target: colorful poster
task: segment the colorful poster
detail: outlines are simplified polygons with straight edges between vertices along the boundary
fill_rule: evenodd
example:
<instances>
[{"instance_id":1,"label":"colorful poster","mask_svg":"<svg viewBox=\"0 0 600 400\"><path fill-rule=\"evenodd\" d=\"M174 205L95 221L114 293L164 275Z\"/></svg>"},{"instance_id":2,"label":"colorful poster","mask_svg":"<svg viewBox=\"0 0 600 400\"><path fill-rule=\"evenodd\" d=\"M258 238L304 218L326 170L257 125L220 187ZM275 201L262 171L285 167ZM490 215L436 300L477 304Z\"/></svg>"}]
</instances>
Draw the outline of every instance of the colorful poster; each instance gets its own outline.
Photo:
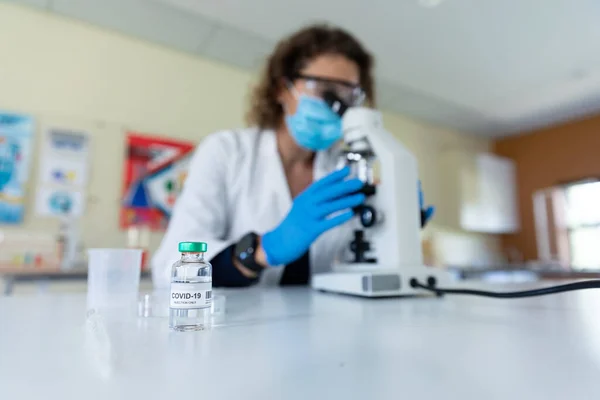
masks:
<instances>
[{"instance_id":1,"label":"colorful poster","mask_svg":"<svg viewBox=\"0 0 600 400\"><path fill-rule=\"evenodd\" d=\"M121 228L127 228L131 226L145 226L153 230L161 230L166 228L173 207L187 175L187 171L194 144L190 142L163 138L134 133L127 133L127 157L125 163L123 179L123 199L120 222Z\"/></svg>"},{"instance_id":2,"label":"colorful poster","mask_svg":"<svg viewBox=\"0 0 600 400\"><path fill-rule=\"evenodd\" d=\"M33 119L28 116L9 113L0 112L0 223L15 224L22 222L24 214L24 203L26 184L29 174L29 167L31 159L31 144L34 134L34 128Z\"/></svg>"},{"instance_id":3,"label":"colorful poster","mask_svg":"<svg viewBox=\"0 0 600 400\"><path fill-rule=\"evenodd\" d=\"M88 167L90 155L90 136L84 132L65 129L50 129L45 132L45 136L42 145L42 153L39 171L39 183L36 196L36 214L47 216L57 216L64 215L81 216L84 210L85 190L88 179Z\"/></svg>"}]
</instances>

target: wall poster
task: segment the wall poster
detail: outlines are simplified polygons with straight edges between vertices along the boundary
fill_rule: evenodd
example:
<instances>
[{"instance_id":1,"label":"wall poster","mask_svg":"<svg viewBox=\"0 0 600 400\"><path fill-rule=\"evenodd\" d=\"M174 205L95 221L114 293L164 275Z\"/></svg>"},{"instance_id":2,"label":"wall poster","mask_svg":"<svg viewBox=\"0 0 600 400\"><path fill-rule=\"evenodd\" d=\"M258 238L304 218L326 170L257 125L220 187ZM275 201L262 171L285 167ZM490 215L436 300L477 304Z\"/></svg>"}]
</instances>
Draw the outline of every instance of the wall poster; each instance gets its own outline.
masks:
<instances>
[{"instance_id":1,"label":"wall poster","mask_svg":"<svg viewBox=\"0 0 600 400\"><path fill-rule=\"evenodd\" d=\"M130 132L127 136L126 143L126 157L123 175L123 201L121 209L120 222L121 229L136 226L144 226L154 230L162 230L166 228L170 216L177 197L181 190L186 177L189 163L194 144L190 142Z\"/></svg>"},{"instance_id":2,"label":"wall poster","mask_svg":"<svg viewBox=\"0 0 600 400\"><path fill-rule=\"evenodd\" d=\"M33 119L29 116L3 112L0 111L0 224L18 224L22 222L24 214L24 206L26 186L29 176L32 146L31 146L34 135L34 126Z\"/></svg>"},{"instance_id":3,"label":"wall poster","mask_svg":"<svg viewBox=\"0 0 600 400\"><path fill-rule=\"evenodd\" d=\"M38 186L36 196L36 214L47 216L59 216L63 215L80 216L84 213L85 197L85 190L88 180L88 167L90 156L90 137L86 132L54 128L46 130L42 144Z\"/></svg>"}]
</instances>

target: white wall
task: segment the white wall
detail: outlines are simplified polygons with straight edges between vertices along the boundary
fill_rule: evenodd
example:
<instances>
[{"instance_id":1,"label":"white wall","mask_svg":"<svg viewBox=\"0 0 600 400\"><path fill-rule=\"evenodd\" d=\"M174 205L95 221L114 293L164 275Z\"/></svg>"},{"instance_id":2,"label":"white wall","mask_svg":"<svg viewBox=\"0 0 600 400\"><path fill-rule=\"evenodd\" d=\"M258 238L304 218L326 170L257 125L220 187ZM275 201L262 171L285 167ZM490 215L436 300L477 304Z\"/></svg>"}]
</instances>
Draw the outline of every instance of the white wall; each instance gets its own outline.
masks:
<instances>
[{"instance_id":1,"label":"white wall","mask_svg":"<svg viewBox=\"0 0 600 400\"><path fill-rule=\"evenodd\" d=\"M243 126L243 118L248 90L253 80L252 73L219 63L173 50L36 10L0 3L0 109L26 113L35 117L38 123L38 138L45 127L56 126L84 129L91 133L93 142L93 158L87 212L83 220L84 239L89 246L123 246L124 235L118 228L118 208L120 200L121 174L124 156L124 134L127 129L199 141L204 136L219 129ZM416 122L399 115L386 113L384 117L388 129L396 134L418 157L427 202L435 204L442 202L445 196L440 190L440 173L436 157L442 149L455 146L475 151L488 149L490 142L485 139L472 137ZM34 189L38 165L33 165L25 223L17 228L0 227L6 230L55 231L55 220L35 217L33 213ZM160 235L154 235L153 247L160 241ZM106 169L99 166L109 160Z\"/></svg>"}]
</instances>

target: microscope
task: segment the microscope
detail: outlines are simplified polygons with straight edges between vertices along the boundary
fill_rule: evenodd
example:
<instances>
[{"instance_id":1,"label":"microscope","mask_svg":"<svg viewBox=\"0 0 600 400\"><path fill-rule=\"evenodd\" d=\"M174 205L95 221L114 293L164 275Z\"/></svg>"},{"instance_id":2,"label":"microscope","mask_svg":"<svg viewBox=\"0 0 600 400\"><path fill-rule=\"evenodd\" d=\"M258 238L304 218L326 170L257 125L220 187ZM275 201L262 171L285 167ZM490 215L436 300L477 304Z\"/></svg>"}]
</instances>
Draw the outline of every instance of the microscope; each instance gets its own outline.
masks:
<instances>
[{"instance_id":1,"label":"microscope","mask_svg":"<svg viewBox=\"0 0 600 400\"><path fill-rule=\"evenodd\" d=\"M333 99L325 97L331 108L341 115L344 135L344 146L338 167L349 166L354 176L365 182L362 191L367 197L366 203L355 210L357 217L350 222L355 225L352 239L348 244L349 256L337 262L330 273L317 274L312 277L312 287L316 290L368 297L381 297L423 294L422 290L411 287L410 282L413 277L421 282L444 282L444 271L423 265L420 231L423 223L423 215L419 205L417 160L391 133L384 129L381 113L373 109L358 107L345 108Z\"/></svg>"}]
</instances>

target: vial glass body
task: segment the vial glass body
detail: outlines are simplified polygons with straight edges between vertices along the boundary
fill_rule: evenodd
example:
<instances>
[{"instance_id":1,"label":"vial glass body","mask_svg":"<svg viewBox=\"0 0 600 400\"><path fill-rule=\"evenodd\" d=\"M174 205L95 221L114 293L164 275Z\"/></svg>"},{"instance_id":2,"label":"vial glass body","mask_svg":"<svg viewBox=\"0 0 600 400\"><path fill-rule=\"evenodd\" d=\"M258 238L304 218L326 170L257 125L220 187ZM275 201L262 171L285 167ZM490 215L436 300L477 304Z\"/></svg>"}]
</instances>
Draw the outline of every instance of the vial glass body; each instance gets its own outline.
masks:
<instances>
[{"instance_id":1,"label":"vial glass body","mask_svg":"<svg viewBox=\"0 0 600 400\"><path fill-rule=\"evenodd\" d=\"M172 265L169 322L170 328L177 331L186 331L203 330L209 327L210 322L212 298L212 265L204 259L204 253L189 253L183 252L180 260Z\"/></svg>"}]
</instances>

